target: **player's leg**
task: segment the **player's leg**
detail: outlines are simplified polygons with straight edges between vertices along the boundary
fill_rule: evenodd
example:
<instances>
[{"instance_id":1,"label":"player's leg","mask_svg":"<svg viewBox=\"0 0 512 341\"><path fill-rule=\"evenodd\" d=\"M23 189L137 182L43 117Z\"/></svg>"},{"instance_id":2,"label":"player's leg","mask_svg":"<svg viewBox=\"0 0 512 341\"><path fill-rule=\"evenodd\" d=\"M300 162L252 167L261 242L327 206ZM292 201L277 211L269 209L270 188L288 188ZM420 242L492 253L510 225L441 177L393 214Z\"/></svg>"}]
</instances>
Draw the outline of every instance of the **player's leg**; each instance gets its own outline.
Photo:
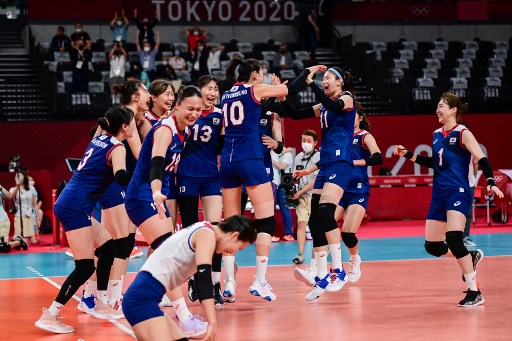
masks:
<instances>
[{"instance_id":1,"label":"player's leg","mask_svg":"<svg viewBox=\"0 0 512 341\"><path fill-rule=\"evenodd\" d=\"M348 280L351 282L357 282L361 275L360 264L361 266L361 259L358 253L358 240L356 235L366 211L365 207L358 204L351 204L347 209L345 218L342 229L342 239L350 254L349 267Z\"/></svg>"}]
</instances>

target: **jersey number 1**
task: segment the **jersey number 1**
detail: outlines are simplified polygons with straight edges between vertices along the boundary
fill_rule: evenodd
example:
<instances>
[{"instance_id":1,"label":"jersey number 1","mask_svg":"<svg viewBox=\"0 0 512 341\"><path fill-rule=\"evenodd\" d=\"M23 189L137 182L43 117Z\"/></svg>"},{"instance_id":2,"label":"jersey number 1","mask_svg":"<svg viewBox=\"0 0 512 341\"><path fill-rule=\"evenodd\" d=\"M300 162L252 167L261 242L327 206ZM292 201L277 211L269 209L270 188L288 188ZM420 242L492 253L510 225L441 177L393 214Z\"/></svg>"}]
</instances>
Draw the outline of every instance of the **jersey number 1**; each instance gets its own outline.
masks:
<instances>
[{"instance_id":1,"label":"jersey number 1","mask_svg":"<svg viewBox=\"0 0 512 341\"><path fill-rule=\"evenodd\" d=\"M443 154L444 148L441 148L438 153L439 159L439 166L442 166L443 164L443 160L442 156Z\"/></svg>"}]
</instances>

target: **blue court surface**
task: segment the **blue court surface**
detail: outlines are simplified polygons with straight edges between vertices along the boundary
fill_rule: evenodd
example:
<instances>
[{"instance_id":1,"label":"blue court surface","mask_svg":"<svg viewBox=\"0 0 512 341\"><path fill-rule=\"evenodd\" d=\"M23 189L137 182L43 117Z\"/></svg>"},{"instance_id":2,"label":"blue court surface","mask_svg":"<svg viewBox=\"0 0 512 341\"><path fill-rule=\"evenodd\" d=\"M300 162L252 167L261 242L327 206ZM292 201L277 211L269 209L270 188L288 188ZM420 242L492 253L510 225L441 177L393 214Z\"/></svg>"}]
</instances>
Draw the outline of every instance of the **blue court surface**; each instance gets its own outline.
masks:
<instances>
[{"instance_id":1,"label":"blue court surface","mask_svg":"<svg viewBox=\"0 0 512 341\"><path fill-rule=\"evenodd\" d=\"M0 255L0 279L25 278L30 278L46 276L67 276L74 268L73 258L66 256L64 252L26 253L18 253ZM364 261L406 260L423 259L433 259L423 249L424 237L404 237L402 238L381 238L360 240L360 249L359 253ZM476 234L472 236L472 240L477 243L477 247L483 250L486 256L501 256L512 255L512 233L496 233L494 234ZM270 257L269 265L293 265L292 260L297 253L297 242L280 242L273 243ZM237 263L241 266L254 266L255 254L254 244L237 254ZM145 256L130 260L128 272L137 272L145 261ZM311 253L312 241L307 241L306 246L306 260ZM348 259L348 252L344 248L343 255L344 262Z\"/></svg>"}]
</instances>

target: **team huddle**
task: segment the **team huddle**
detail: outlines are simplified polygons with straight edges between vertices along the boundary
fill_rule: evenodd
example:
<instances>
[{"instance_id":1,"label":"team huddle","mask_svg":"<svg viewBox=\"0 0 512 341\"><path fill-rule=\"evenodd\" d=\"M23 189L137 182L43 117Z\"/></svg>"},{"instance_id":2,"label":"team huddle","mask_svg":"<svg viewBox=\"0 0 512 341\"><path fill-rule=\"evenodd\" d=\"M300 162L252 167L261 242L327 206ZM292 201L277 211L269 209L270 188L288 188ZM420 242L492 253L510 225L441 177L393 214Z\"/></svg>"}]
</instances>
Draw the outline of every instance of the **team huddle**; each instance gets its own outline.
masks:
<instances>
[{"instance_id":1,"label":"team huddle","mask_svg":"<svg viewBox=\"0 0 512 341\"><path fill-rule=\"evenodd\" d=\"M201 77L196 86L184 86L176 95L170 81L159 79L152 82L149 91L139 80L116 84L113 89L121 98L121 106L112 107L98 120L99 126L75 173L55 204L55 214L63 226L75 260L75 268L65 281L56 298L36 323L37 327L55 333L73 333L75 328L60 321L60 311L82 285L86 284L79 308L97 319L127 318L138 340L182 340L204 334L207 340L215 339L217 324L215 308L236 300L236 253L255 242L256 266L254 280L248 289L251 294L267 301L278 300L267 278L267 267L275 225L270 152L281 153L283 149L282 136L260 128L261 117L268 117L268 103L276 99L280 102L285 116L294 119L320 118L322 141L319 163L294 173L298 177L308 175L318 170L313 187L308 225L313 239L313 252L310 269L294 268L294 276L312 289L304 298L308 301L316 300L326 292L339 292L347 282L357 282L361 274L356 233L365 214L370 192L366 166L383 164L382 156L354 90L350 73L339 68L320 65L307 68L292 82L283 85L274 75L272 85L263 84L263 70L259 61L251 59L243 61L235 59L227 67L227 78L237 80L221 97L221 110L213 106L219 96L219 81L211 75ZM476 283L476 265L484 256L480 250L469 252L464 245L462 231L473 200L467 180L471 157L477 160L487 180L487 190L499 196L504 196L495 185L491 167L472 133L458 122L466 107L456 95L444 93L435 112L442 127L434 132L432 158L414 154L401 145L396 146L395 153L434 170L432 198L427 220L425 250L436 257L451 253L457 260L467 286L466 297L457 305L470 308L485 302ZM122 285L137 227L150 246L151 254L123 296ZM301 90L306 84L314 93L319 104L306 108L295 108L286 98ZM200 300L206 319L190 314L180 286L189 279L190 299ZM241 214L241 192L246 191L254 209L254 221ZM164 314L160 307L168 299L176 312L177 322ZM342 266L341 240L350 252L348 274ZM90 215L98 202L103 211L101 222ZM184 228L176 232L175 228L178 206ZM315 74L324 72L321 89L315 82ZM198 211L199 199L202 205L205 221L199 222ZM224 291L220 283L222 262L225 270ZM340 234L337 222L342 216L345 220ZM329 252L332 260L330 268L326 260Z\"/></svg>"}]
</instances>

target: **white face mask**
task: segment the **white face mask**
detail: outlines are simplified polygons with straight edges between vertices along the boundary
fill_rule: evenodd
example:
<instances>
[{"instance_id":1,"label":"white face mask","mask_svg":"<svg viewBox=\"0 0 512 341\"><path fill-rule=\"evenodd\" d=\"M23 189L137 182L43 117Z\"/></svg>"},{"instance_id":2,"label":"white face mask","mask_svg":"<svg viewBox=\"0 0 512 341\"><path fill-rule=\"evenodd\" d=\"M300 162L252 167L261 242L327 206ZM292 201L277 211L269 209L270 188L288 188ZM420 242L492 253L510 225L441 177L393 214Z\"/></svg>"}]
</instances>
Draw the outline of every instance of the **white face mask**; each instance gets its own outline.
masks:
<instances>
[{"instance_id":1,"label":"white face mask","mask_svg":"<svg viewBox=\"0 0 512 341\"><path fill-rule=\"evenodd\" d=\"M193 33L196 37L197 35L198 37L199 33L198 31L194 31Z\"/></svg>"},{"instance_id":2,"label":"white face mask","mask_svg":"<svg viewBox=\"0 0 512 341\"><path fill-rule=\"evenodd\" d=\"M312 151L314 147L313 144L309 143L302 143L302 148L304 152L308 154Z\"/></svg>"},{"instance_id":3,"label":"white face mask","mask_svg":"<svg viewBox=\"0 0 512 341\"><path fill-rule=\"evenodd\" d=\"M29 181L29 185L33 187L34 187L35 183L34 181Z\"/></svg>"},{"instance_id":4,"label":"white face mask","mask_svg":"<svg viewBox=\"0 0 512 341\"><path fill-rule=\"evenodd\" d=\"M116 21L116 23L119 27L120 26L124 23L121 21Z\"/></svg>"},{"instance_id":5,"label":"white face mask","mask_svg":"<svg viewBox=\"0 0 512 341\"><path fill-rule=\"evenodd\" d=\"M168 65L168 61L165 60L163 61L162 62L163 65Z\"/></svg>"},{"instance_id":6,"label":"white face mask","mask_svg":"<svg viewBox=\"0 0 512 341\"><path fill-rule=\"evenodd\" d=\"M151 51L150 50L150 47L144 47L144 51L147 52Z\"/></svg>"},{"instance_id":7,"label":"white face mask","mask_svg":"<svg viewBox=\"0 0 512 341\"><path fill-rule=\"evenodd\" d=\"M78 33L82 31L82 29L80 28L76 28L76 32L78 32Z\"/></svg>"}]
</instances>

